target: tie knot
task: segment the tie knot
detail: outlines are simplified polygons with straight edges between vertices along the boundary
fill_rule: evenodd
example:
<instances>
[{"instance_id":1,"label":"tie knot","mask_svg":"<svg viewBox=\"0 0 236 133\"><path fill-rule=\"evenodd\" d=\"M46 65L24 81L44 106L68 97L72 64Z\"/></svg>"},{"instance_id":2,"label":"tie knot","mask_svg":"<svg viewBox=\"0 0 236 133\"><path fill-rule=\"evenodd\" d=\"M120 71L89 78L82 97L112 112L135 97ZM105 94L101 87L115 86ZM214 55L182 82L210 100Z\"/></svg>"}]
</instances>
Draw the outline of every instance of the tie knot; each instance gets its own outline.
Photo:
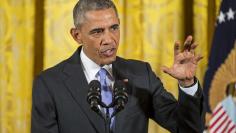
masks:
<instances>
[{"instance_id":1,"label":"tie knot","mask_svg":"<svg viewBox=\"0 0 236 133\"><path fill-rule=\"evenodd\" d=\"M102 67L99 71L99 75L101 79L102 77L102 79L106 78L107 74L107 70L103 68Z\"/></svg>"},{"instance_id":2,"label":"tie knot","mask_svg":"<svg viewBox=\"0 0 236 133\"><path fill-rule=\"evenodd\" d=\"M102 68L101 68L98 73L99 73L101 86L102 88L102 90L107 91L109 91L108 82L106 78L107 77L107 73L108 73L106 69Z\"/></svg>"}]
</instances>

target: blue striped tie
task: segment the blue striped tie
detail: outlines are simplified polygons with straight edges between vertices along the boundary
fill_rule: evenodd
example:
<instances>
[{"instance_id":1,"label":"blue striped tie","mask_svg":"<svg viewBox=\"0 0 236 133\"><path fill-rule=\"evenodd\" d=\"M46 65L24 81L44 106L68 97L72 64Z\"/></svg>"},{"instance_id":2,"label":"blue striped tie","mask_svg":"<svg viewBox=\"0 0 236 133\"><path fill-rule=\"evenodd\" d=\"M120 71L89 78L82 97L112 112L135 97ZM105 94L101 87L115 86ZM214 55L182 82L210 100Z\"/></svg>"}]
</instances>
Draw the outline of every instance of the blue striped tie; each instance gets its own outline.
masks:
<instances>
[{"instance_id":1,"label":"blue striped tie","mask_svg":"<svg viewBox=\"0 0 236 133\"><path fill-rule=\"evenodd\" d=\"M101 87L102 102L107 105L110 105L108 104L112 103L112 91L110 87L109 86L108 80L105 80L108 78L106 78L108 73L106 69L102 68L99 71L99 72ZM113 108L109 108L109 112L110 118L114 110ZM111 126L112 128L112 126L114 122L114 116L111 120L110 128Z\"/></svg>"}]
</instances>

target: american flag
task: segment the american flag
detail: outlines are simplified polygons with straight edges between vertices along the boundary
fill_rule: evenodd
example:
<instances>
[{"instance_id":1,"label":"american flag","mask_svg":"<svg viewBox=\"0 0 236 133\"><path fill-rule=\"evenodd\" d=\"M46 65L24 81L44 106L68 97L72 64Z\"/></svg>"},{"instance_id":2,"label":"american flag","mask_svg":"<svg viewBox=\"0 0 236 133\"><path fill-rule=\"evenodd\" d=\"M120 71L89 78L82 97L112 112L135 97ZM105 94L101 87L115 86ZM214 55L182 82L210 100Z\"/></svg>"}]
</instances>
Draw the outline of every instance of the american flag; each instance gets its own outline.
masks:
<instances>
[{"instance_id":1,"label":"american flag","mask_svg":"<svg viewBox=\"0 0 236 133\"><path fill-rule=\"evenodd\" d=\"M236 133L236 122L235 124L236 118L236 104L235 104L233 99L232 96L228 96L228 97L218 104L214 110L213 109L212 119L210 120L209 129L210 133Z\"/></svg>"},{"instance_id":2,"label":"american flag","mask_svg":"<svg viewBox=\"0 0 236 133\"><path fill-rule=\"evenodd\" d=\"M210 99L211 96L209 95L210 89L214 89L215 88L211 88L212 82L214 81L214 77L216 73L219 69L222 64L223 64L234 47L234 43L236 42L236 0L222 0L220 9L219 14L217 18L216 24L215 31L211 48L211 53L209 58L208 67L205 75L203 88L206 104L207 113L212 111L209 103ZM224 90L222 86L222 91L218 93L224 92Z\"/></svg>"},{"instance_id":3,"label":"american flag","mask_svg":"<svg viewBox=\"0 0 236 133\"><path fill-rule=\"evenodd\" d=\"M212 87L217 78L215 78L220 71L223 63L224 66L228 58L229 60L229 56L232 51L235 51L236 33L236 0L222 0L220 9L215 26L215 31L212 44L210 57L209 58L208 67L205 76L203 88L204 94L206 99L207 111L212 113L212 117L209 124L209 129L210 133L236 133L236 105L232 97L229 96L219 103L212 112L209 102L209 99L214 99L214 95L209 95L210 89L218 90L218 93L224 93L225 91L224 86L222 86L222 89L217 89L218 86ZM234 70L235 70L233 65L233 70L230 69L228 74L232 74ZM232 77L230 78L222 77L224 79L228 79L225 81L231 81ZM229 62L229 64L233 64L235 57L232 62Z\"/></svg>"}]
</instances>

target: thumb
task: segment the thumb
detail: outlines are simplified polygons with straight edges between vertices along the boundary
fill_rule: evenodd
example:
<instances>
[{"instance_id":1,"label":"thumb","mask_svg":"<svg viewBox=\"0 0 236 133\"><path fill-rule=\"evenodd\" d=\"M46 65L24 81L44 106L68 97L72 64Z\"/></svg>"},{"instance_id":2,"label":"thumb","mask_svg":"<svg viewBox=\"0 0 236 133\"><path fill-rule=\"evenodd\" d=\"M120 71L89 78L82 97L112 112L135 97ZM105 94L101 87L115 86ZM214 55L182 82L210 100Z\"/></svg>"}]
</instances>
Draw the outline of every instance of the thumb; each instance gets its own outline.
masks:
<instances>
[{"instance_id":1,"label":"thumb","mask_svg":"<svg viewBox=\"0 0 236 133\"><path fill-rule=\"evenodd\" d=\"M169 74L170 76L172 72L171 69L165 66L162 66L161 69L163 72Z\"/></svg>"}]
</instances>

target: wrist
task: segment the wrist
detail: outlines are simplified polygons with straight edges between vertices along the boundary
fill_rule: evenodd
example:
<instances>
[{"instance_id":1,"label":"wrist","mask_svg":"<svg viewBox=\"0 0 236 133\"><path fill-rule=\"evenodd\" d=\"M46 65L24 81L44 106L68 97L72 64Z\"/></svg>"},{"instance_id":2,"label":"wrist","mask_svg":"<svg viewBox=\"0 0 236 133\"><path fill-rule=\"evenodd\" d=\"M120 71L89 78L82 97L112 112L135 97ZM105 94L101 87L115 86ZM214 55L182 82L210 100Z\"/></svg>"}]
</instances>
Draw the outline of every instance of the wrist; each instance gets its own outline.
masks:
<instances>
[{"instance_id":1,"label":"wrist","mask_svg":"<svg viewBox=\"0 0 236 133\"><path fill-rule=\"evenodd\" d=\"M195 77L191 79L180 80L178 81L180 86L184 88L187 88L193 86L196 82L197 81Z\"/></svg>"}]
</instances>

